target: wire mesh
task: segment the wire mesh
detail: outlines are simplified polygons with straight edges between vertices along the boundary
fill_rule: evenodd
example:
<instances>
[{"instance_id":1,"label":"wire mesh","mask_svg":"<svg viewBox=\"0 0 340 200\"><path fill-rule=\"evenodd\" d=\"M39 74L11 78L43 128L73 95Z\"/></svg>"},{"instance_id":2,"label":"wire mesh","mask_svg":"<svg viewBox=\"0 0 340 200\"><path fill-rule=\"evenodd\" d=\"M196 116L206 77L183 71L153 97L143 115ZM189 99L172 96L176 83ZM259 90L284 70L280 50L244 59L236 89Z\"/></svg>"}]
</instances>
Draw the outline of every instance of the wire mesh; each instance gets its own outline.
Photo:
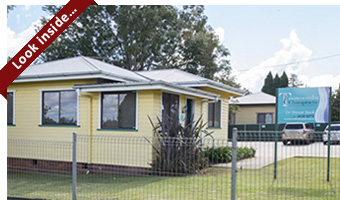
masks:
<instances>
[{"instance_id":1,"label":"wire mesh","mask_svg":"<svg viewBox=\"0 0 340 200\"><path fill-rule=\"evenodd\" d=\"M70 199L72 192L72 167L70 163L72 156L72 142L71 142L36 140L12 139L7 139L7 193L8 197L40 199Z\"/></svg>"},{"instance_id":2,"label":"wire mesh","mask_svg":"<svg viewBox=\"0 0 340 200\"><path fill-rule=\"evenodd\" d=\"M196 139L178 138L134 137L100 136L77 135L77 199L184 199L231 199L231 176L232 142L225 140L219 140L206 137ZM284 145L282 141L277 142L277 170L276 179L274 178L275 138L280 136L281 132L269 131L264 132L248 131L238 131L238 137L242 138L237 142L237 161L236 199L336 199L340 199L340 145L334 143L330 147L330 181L327 183L327 159L328 147L318 140L309 144L298 141ZM8 196L13 197L40 199L72 199L72 142L8 139ZM317 132L318 138L322 138L322 132Z\"/></svg>"},{"instance_id":3,"label":"wire mesh","mask_svg":"<svg viewBox=\"0 0 340 200\"><path fill-rule=\"evenodd\" d=\"M269 132L247 131L238 131L238 134L243 140L238 142L238 147L249 147L256 150L255 157L237 162L238 171L237 178L237 199L340 199L340 145L331 145L330 152L331 158L330 177L330 181L327 183L327 163L328 147L321 141L312 141L296 140L285 144L279 140L277 144L277 169L276 179L274 178L275 160L275 137L280 138L282 133L273 131ZM323 132L317 132L315 138L322 138Z\"/></svg>"}]
</instances>

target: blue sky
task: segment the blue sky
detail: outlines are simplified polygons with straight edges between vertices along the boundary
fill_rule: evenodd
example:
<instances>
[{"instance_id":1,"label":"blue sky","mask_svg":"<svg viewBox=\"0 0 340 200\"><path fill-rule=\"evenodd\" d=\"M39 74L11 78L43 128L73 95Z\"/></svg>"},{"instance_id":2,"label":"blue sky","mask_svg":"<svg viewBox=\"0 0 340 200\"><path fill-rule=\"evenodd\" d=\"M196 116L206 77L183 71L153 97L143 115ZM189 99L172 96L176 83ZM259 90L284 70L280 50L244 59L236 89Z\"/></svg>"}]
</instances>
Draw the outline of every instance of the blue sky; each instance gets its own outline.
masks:
<instances>
[{"instance_id":1,"label":"blue sky","mask_svg":"<svg viewBox=\"0 0 340 200\"><path fill-rule=\"evenodd\" d=\"M339 87L340 78L340 6L236 6L224 6L206 6L205 12L208 17L208 23L214 28L216 33L225 46L230 50L231 55L229 58L233 69L233 73L244 87L248 88L253 92L258 92L261 88L263 84L263 80L269 71L280 74L285 70L289 76L292 72L298 74L299 79L309 87L326 86L332 86L334 89ZM34 34L34 26L40 17L47 14L41 10L41 6L17 6L13 11L9 13L7 23L7 49L8 55L13 56L25 44L31 39ZM326 57L326 56L336 55L335 56L311 62L305 62L297 64L274 67L271 66Z\"/></svg>"}]
</instances>

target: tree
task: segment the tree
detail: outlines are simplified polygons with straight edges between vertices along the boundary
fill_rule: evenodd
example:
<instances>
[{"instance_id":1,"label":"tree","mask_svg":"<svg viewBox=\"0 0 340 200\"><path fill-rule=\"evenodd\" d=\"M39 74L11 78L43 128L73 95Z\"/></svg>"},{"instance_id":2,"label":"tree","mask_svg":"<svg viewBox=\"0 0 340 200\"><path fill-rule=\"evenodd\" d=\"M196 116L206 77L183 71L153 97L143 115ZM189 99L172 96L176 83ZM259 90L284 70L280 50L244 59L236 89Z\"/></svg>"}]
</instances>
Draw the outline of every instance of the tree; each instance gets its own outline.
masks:
<instances>
[{"instance_id":1,"label":"tree","mask_svg":"<svg viewBox=\"0 0 340 200\"><path fill-rule=\"evenodd\" d=\"M303 86L303 83L298 79L298 75L296 74L291 74L290 78L289 79L289 87L298 87Z\"/></svg>"},{"instance_id":2,"label":"tree","mask_svg":"<svg viewBox=\"0 0 340 200\"><path fill-rule=\"evenodd\" d=\"M269 72L264 81L264 84L261 90L262 92L273 95L276 93L273 93L274 89L273 84L273 77L271 72Z\"/></svg>"},{"instance_id":3,"label":"tree","mask_svg":"<svg viewBox=\"0 0 340 200\"><path fill-rule=\"evenodd\" d=\"M283 88L288 87L289 83L289 80L287 74L284 72L283 72L280 78L279 88Z\"/></svg>"},{"instance_id":4,"label":"tree","mask_svg":"<svg viewBox=\"0 0 340 200\"><path fill-rule=\"evenodd\" d=\"M44 52L39 59L43 62L82 55L92 57L117 66L130 70L146 70L162 68L178 68L208 78L213 79L216 73L223 70L230 70L228 58L229 54L229 50L222 45L210 26L207 23L207 17L204 13L204 6L185 6L181 9L171 6L89 6ZM43 8L48 14L55 15L63 6L44 6ZM44 26L48 20L43 18L42 23Z\"/></svg>"},{"instance_id":5,"label":"tree","mask_svg":"<svg viewBox=\"0 0 340 200\"><path fill-rule=\"evenodd\" d=\"M14 9L15 7L15 5L7 5L7 16L8 14L8 13Z\"/></svg>"},{"instance_id":6,"label":"tree","mask_svg":"<svg viewBox=\"0 0 340 200\"><path fill-rule=\"evenodd\" d=\"M339 87L332 95L332 105L331 103L332 107L331 109L332 115L331 120L334 121L340 121L340 85Z\"/></svg>"},{"instance_id":7,"label":"tree","mask_svg":"<svg viewBox=\"0 0 340 200\"><path fill-rule=\"evenodd\" d=\"M274 79L273 80L273 85L272 89L273 89L271 92L272 95L276 95L276 89L280 87L280 84L281 80L278 74L276 74Z\"/></svg>"}]
</instances>

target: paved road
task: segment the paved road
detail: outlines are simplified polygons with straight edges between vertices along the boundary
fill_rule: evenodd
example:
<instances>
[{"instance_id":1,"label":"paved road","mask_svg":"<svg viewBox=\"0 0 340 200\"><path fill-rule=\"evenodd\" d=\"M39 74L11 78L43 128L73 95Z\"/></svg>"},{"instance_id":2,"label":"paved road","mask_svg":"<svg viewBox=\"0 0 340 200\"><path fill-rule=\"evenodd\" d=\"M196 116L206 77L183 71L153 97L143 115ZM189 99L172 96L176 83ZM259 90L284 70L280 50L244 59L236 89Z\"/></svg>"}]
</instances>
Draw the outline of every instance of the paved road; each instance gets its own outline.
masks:
<instances>
[{"instance_id":1,"label":"paved road","mask_svg":"<svg viewBox=\"0 0 340 200\"><path fill-rule=\"evenodd\" d=\"M245 169L258 169L274 163L275 148L275 142L238 142L238 147L243 147L245 146L255 148L256 152L255 158L248 159L242 160L237 162L237 167ZM291 145L283 146L282 142L278 142L278 161L294 157L320 157L327 158L327 145L323 145L321 142L308 145ZM331 158L340 158L340 145L331 145ZM214 166L227 167L231 167L231 162L226 164L218 164Z\"/></svg>"}]
</instances>

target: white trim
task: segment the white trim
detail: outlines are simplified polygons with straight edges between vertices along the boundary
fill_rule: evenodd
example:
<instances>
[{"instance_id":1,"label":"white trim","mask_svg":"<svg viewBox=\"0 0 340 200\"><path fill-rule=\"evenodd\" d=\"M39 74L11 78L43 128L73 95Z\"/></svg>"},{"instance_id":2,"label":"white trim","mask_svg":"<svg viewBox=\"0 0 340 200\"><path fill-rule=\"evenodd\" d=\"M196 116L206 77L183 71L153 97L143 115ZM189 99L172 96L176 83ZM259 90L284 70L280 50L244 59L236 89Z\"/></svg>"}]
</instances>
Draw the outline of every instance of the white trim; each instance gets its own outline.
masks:
<instances>
[{"instance_id":1,"label":"white trim","mask_svg":"<svg viewBox=\"0 0 340 200\"><path fill-rule=\"evenodd\" d=\"M126 87L128 86L111 87L91 88L81 88L81 91L86 92L109 92L128 91L147 90L162 90L166 91L170 93L176 93L181 95L184 94L186 95L198 97L213 100L217 98L215 97L213 97L207 94L202 94L196 93L193 91L188 91L181 89L173 88L168 86L160 85L156 85L140 86L136 85L138 86L132 86Z\"/></svg>"},{"instance_id":2,"label":"white trim","mask_svg":"<svg viewBox=\"0 0 340 200\"><path fill-rule=\"evenodd\" d=\"M102 102L102 92L100 92L99 95L99 104L98 102L99 106L98 113L99 114L98 121L98 129L101 129L101 118L102 112L101 108L102 104L101 106Z\"/></svg>"},{"instance_id":3,"label":"white trim","mask_svg":"<svg viewBox=\"0 0 340 200\"><path fill-rule=\"evenodd\" d=\"M242 96L244 94L239 92L231 90L230 90L220 87L210 84L206 83L199 83L187 84L183 84L179 83L178 85L189 87L207 87L221 91Z\"/></svg>"},{"instance_id":4,"label":"white trim","mask_svg":"<svg viewBox=\"0 0 340 200\"><path fill-rule=\"evenodd\" d=\"M90 75L78 75L72 76L54 77L34 78L19 78L13 81L13 83L30 82L50 81L68 80L83 79L95 79L99 78L112 80L116 81L127 82L126 80L110 76L106 75L94 75L88 74Z\"/></svg>"},{"instance_id":5,"label":"white trim","mask_svg":"<svg viewBox=\"0 0 340 200\"><path fill-rule=\"evenodd\" d=\"M99 116L98 120L99 124L98 125L98 129L99 129L103 128L101 126L102 115L101 117L102 113L102 98L103 96L101 91L99 94L99 108L98 112ZM135 108L136 109L135 116L135 128L134 128L137 132L138 128L138 91L129 91L131 92L135 92L136 96L135 94L136 101L134 102L136 103ZM119 94L118 92L117 94ZM119 127L118 129L120 129Z\"/></svg>"},{"instance_id":6,"label":"white trim","mask_svg":"<svg viewBox=\"0 0 340 200\"><path fill-rule=\"evenodd\" d=\"M138 91L136 91L136 105L135 110L136 108L135 113L135 129L138 130L138 104L139 106L138 101L139 94L138 96Z\"/></svg>"},{"instance_id":7,"label":"white trim","mask_svg":"<svg viewBox=\"0 0 340 200\"><path fill-rule=\"evenodd\" d=\"M13 93L13 100L12 105L13 103L13 107L12 120L13 118L12 124L15 125L15 101L16 97L15 99L16 91L17 90L7 90L7 93Z\"/></svg>"},{"instance_id":8,"label":"white trim","mask_svg":"<svg viewBox=\"0 0 340 200\"><path fill-rule=\"evenodd\" d=\"M222 99L220 99L216 102L206 102L208 103L207 108L207 120L208 122L207 127L212 128L222 128L222 109L223 103ZM219 100L221 104L219 112L220 112L219 127L214 126L210 127L209 124L209 108L210 110L209 105L210 103L214 103L214 104L218 103Z\"/></svg>"},{"instance_id":9,"label":"white trim","mask_svg":"<svg viewBox=\"0 0 340 200\"><path fill-rule=\"evenodd\" d=\"M43 101L42 103L43 97L43 92L50 92L67 91L72 91L76 92L76 99L77 113L76 118L77 116L77 121L76 125L79 126L80 126L79 120L80 116L79 111L79 101L80 93L77 89L69 88L53 88L49 89L49 88L47 89L39 89L40 93L40 118L39 125L43 125L42 119L43 111Z\"/></svg>"}]
</instances>

